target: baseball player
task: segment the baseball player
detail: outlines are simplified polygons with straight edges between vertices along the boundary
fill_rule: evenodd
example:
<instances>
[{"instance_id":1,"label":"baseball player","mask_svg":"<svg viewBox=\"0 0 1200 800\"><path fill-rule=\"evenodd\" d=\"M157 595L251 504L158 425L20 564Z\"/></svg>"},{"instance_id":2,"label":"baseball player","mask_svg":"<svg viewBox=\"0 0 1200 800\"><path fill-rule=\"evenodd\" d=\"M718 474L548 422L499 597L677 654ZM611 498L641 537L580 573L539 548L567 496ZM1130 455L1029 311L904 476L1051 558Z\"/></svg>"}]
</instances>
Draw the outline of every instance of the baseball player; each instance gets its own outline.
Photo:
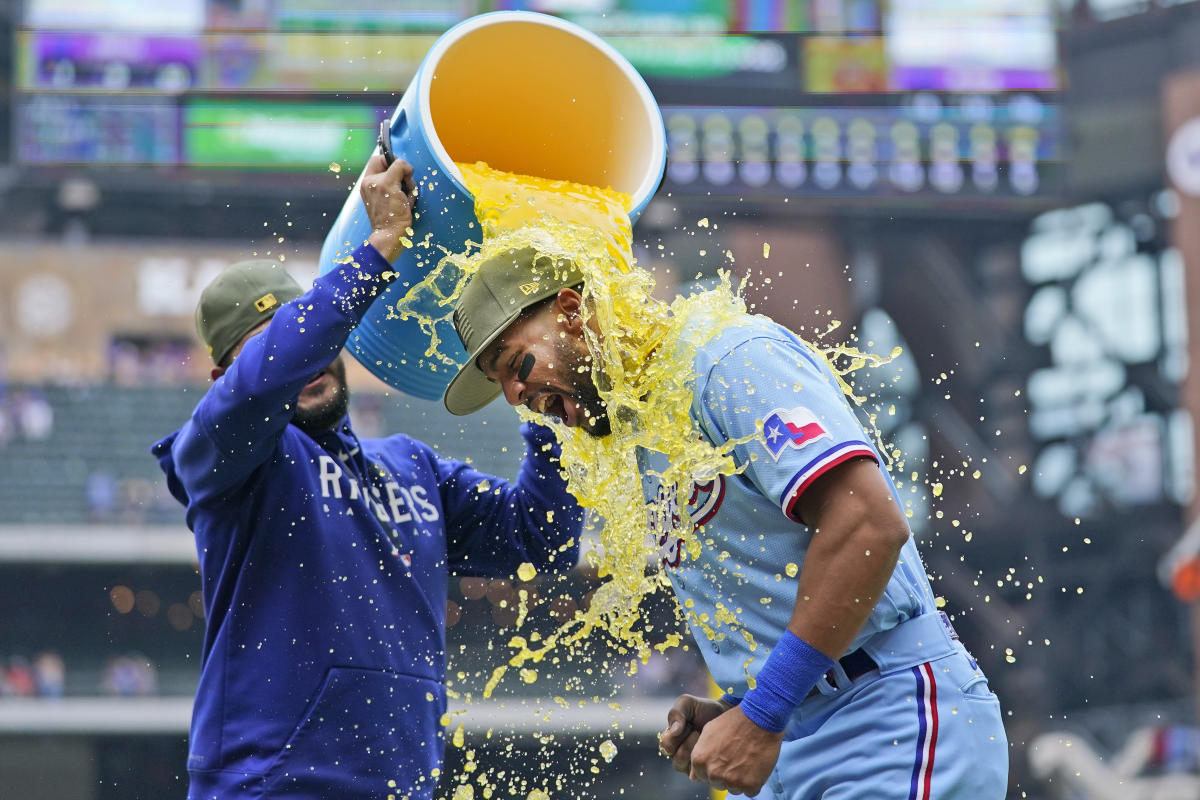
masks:
<instances>
[{"instance_id":1,"label":"baseball player","mask_svg":"<svg viewBox=\"0 0 1200 800\"><path fill-rule=\"evenodd\" d=\"M695 431L715 446L746 438L731 451L741 471L692 487L663 486L664 455L643 450L639 455L646 501L662 547L662 561L713 678L727 694L720 701L685 695L675 701L660 746L678 769L721 790L761 798L847 800L851 798L1000 800L1007 791L1007 744L998 699L936 603L892 481L824 359L793 333L765 317L740 313L729 319L702 313L680 326L689 343L664 342L650 358L691 357L695 378L690 411ZM584 275L569 262L555 262L524 247L483 261L456 304L453 320L470 358L448 387L443 402L452 414L469 414L499 396L602 437L610 430L602 393L595 385L584 325L604 336L584 307ZM693 536L701 544L695 557L682 545Z\"/></svg>"},{"instance_id":2,"label":"baseball player","mask_svg":"<svg viewBox=\"0 0 1200 800\"><path fill-rule=\"evenodd\" d=\"M338 800L427 799L433 797L444 748L442 719L446 711L445 614L449 573L508 577L525 561L543 570L572 568L582 516L559 476L553 434L542 426L525 427L526 455L516 484L477 471L403 434L381 439L359 439L346 416L348 394L341 351L350 333L386 286L411 217L411 165L373 156L360 187L374 230L347 262L319 278L306 294L276 262L250 261L231 265L204 289L197 310L197 329L213 356L212 383L185 425L153 447L173 495L187 508L186 519L196 538L207 624L190 733L188 765L190 800L287 797Z\"/></svg>"}]
</instances>

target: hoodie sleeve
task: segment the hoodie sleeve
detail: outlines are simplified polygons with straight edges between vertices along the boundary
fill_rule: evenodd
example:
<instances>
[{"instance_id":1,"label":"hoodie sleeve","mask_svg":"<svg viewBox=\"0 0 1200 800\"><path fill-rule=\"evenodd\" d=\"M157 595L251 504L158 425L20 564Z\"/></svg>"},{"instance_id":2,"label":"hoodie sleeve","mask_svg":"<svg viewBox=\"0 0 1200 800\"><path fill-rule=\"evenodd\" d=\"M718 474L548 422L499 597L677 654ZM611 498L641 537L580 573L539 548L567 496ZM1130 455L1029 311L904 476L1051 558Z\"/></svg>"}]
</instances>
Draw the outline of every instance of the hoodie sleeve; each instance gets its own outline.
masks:
<instances>
[{"instance_id":1,"label":"hoodie sleeve","mask_svg":"<svg viewBox=\"0 0 1200 800\"><path fill-rule=\"evenodd\" d=\"M512 576L522 562L529 562L540 571L565 571L574 567L578 561L583 512L567 490L558 465L559 449L552 432L547 427L526 423L520 428L526 444L521 470L515 484L480 472L460 461L436 458L442 502L446 513L449 567L456 574L497 577Z\"/></svg>"},{"instance_id":2,"label":"hoodie sleeve","mask_svg":"<svg viewBox=\"0 0 1200 800\"><path fill-rule=\"evenodd\" d=\"M310 292L280 307L262 333L249 339L226 373L213 383L173 442L171 451L181 485L193 502L204 503L237 486L270 457L294 413L295 404L303 387L338 355L351 332L391 278L391 266L370 244L360 246L346 263L317 278Z\"/></svg>"}]
</instances>

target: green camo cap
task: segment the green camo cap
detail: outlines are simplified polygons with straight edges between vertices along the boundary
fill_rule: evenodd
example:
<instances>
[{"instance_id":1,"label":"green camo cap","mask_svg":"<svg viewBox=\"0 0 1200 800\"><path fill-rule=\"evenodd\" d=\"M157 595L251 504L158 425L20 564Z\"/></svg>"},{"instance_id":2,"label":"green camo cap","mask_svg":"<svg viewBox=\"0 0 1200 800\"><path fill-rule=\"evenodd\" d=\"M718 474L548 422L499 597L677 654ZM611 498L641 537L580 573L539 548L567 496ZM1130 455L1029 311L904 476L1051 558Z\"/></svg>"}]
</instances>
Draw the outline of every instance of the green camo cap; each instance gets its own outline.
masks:
<instances>
[{"instance_id":1,"label":"green camo cap","mask_svg":"<svg viewBox=\"0 0 1200 800\"><path fill-rule=\"evenodd\" d=\"M216 364L221 364L241 338L260 323L271 318L281 305L303 295L303 290L279 263L268 260L248 260L229 265L208 284L202 292L195 313L196 329Z\"/></svg>"},{"instance_id":2,"label":"green camo cap","mask_svg":"<svg viewBox=\"0 0 1200 800\"><path fill-rule=\"evenodd\" d=\"M452 321L469 357L444 392L443 402L449 413L465 416L484 407L501 393L501 387L488 379L475 363L479 354L492 343L529 307L567 287L577 286L583 282L583 275L573 262L539 254L530 246L502 253L483 262L468 282L455 306Z\"/></svg>"}]
</instances>

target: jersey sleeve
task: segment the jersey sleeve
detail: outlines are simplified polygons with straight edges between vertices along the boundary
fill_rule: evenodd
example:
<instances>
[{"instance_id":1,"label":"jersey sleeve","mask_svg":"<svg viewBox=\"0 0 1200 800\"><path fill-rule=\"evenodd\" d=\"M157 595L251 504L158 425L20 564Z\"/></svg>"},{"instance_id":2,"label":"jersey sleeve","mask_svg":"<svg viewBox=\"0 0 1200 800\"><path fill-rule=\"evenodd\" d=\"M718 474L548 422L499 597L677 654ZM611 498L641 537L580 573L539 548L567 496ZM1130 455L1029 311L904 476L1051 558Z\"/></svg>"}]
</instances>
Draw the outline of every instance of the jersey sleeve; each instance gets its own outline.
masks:
<instances>
[{"instance_id":1,"label":"jersey sleeve","mask_svg":"<svg viewBox=\"0 0 1200 800\"><path fill-rule=\"evenodd\" d=\"M881 461L836 378L822 356L800 342L781 338L755 337L739 344L717 359L702 379L703 385L698 394L698 417L709 438L719 444L732 439L749 439L734 447L733 454L738 464L746 466L744 474L763 495L775 501L785 515L798 522L797 501L820 476L851 459L862 456Z\"/></svg>"},{"instance_id":2,"label":"jersey sleeve","mask_svg":"<svg viewBox=\"0 0 1200 800\"><path fill-rule=\"evenodd\" d=\"M495 577L512 576L523 562L529 562L540 571L568 571L578 562L583 512L567 490L558 462L560 451L553 433L547 427L525 423L521 429L525 442L525 455L515 484L480 472L460 461L435 457L442 502L446 512L449 569L456 574Z\"/></svg>"}]
</instances>

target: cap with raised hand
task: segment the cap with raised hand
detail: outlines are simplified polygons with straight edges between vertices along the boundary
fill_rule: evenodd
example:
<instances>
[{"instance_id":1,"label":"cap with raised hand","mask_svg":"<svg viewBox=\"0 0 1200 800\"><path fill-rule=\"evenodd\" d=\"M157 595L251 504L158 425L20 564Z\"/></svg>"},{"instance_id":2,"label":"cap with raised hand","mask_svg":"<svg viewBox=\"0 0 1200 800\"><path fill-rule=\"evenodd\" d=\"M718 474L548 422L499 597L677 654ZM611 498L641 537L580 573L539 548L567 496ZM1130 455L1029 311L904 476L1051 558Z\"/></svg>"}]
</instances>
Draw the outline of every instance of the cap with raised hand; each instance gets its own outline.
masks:
<instances>
[{"instance_id":1,"label":"cap with raised hand","mask_svg":"<svg viewBox=\"0 0 1200 800\"><path fill-rule=\"evenodd\" d=\"M204 288L195 311L196 330L216 364L221 366L229 353L245 334L274 315L281 305L303 295L303 289L278 262L260 259L237 262L226 268Z\"/></svg>"}]
</instances>

